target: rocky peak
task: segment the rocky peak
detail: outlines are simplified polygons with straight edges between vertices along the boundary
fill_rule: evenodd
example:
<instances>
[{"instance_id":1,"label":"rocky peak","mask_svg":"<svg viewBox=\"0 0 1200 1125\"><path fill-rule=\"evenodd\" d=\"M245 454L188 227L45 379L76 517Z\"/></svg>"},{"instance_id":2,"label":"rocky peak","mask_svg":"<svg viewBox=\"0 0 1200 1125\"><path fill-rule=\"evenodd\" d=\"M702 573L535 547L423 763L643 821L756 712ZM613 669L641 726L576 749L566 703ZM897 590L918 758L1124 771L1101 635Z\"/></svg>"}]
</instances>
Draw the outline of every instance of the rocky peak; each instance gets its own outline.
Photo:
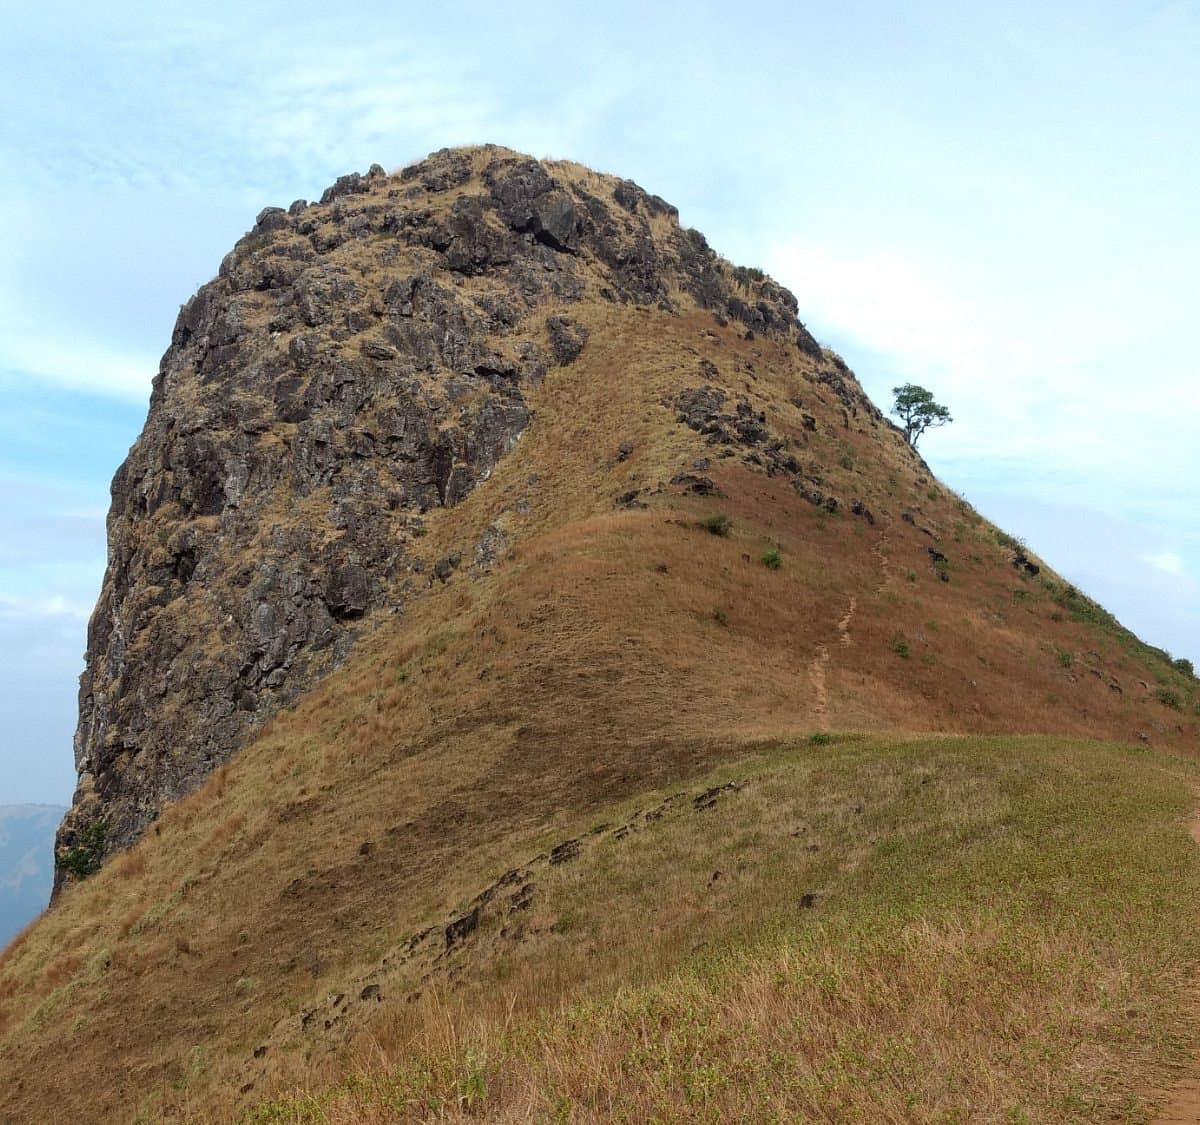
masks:
<instances>
[{"instance_id":1,"label":"rocky peak","mask_svg":"<svg viewBox=\"0 0 1200 1125\"><path fill-rule=\"evenodd\" d=\"M699 233L679 226L677 210L632 182L598 175L576 165L542 162L492 146L439 152L393 176L379 167L339 178L316 202L265 208L207 284L182 308L154 384L146 427L113 480L107 572L90 625L75 750L80 785L58 839L59 875L134 841L167 802L195 787L268 717L345 657L364 618L384 606L397 612L422 582L412 548L425 512L457 503L484 479L520 438L530 419L526 396L552 366L572 363L587 346L588 333L571 312L583 300L652 306L671 313L699 305L721 322L779 338L816 357L821 350L798 322L793 295L756 271L736 269L717 256Z\"/></svg>"}]
</instances>

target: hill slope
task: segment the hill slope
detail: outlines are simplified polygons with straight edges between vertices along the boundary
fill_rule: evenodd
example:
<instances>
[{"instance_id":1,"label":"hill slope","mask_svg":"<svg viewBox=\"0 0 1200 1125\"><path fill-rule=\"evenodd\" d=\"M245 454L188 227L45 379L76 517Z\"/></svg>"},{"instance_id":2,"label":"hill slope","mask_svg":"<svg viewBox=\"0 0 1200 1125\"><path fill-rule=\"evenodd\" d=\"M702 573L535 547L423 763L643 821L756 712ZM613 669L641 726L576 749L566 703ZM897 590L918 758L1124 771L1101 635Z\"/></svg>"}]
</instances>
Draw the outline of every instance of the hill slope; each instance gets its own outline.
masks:
<instances>
[{"instance_id":1,"label":"hill slope","mask_svg":"<svg viewBox=\"0 0 1200 1125\"><path fill-rule=\"evenodd\" d=\"M1196 747L1195 685L938 483L834 354L821 350L796 321L794 300L765 277L724 263L659 200L624 181L487 148L440 154L400 175L345 179L321 205L267 212L184 313L155 391L146 433L114 484L113 562L90 634L79 734L80 794L59 838L62 862L111 857L98 875L64 889L51 913L0 962L0 1104L8 1115L98 1117L242 1110L321 1059L330 1077L361 1054L363 1023L336 1024L329 997L357 996L383 1019L399 1019L411 992L370 988L388 965L417 963L435 990L473 980L474 967L449 956L496 901L513 906L528 881L506 876L663 788L700 796L714 776L803 731L1040 733ZM1179 784L1157 807L1155 827L1178 841ZM680 961L668 939L660 965Z\"/></svg>"},{"instance_id":2,"label":"hill slope","mask_svg":"<svg viewBox=\"0 0 1200 1125\"><path fill-rule=\"evenodd\" d=\"M49 901L53 872L52 842L55 829L65 810L58 806L35 805L0 806L0 948L43 910Z\"/></svg>"}]
</instances>

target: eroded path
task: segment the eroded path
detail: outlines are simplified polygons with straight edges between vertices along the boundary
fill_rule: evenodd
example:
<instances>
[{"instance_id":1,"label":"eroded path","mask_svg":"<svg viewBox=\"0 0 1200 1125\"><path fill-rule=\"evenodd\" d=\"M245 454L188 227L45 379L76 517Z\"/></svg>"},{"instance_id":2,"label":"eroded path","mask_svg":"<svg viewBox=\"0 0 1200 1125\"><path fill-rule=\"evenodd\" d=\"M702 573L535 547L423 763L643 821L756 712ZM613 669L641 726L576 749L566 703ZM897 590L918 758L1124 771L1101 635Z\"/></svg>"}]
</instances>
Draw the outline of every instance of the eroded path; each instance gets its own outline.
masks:
<instances>
[{"instance_id":1,"label":"eroded path","mask_svg":"<svg viewBox=\"0 0 1200 1125\"><path fill-rule=\"evenodd\" d=\"M813 688L816 723L822 729L827 729L829 705L827 680L831 654L829 644L819 644L809 666L809 673ZM888 539L885 532L871 548L879 562L880 578L874 593L879 594L887 587L891 579L887 550ZM845 613L836 624L838 646L848 648L852 644L851 625L857 609L857 597L850 595Z\"/></svg>"}]
</instances>

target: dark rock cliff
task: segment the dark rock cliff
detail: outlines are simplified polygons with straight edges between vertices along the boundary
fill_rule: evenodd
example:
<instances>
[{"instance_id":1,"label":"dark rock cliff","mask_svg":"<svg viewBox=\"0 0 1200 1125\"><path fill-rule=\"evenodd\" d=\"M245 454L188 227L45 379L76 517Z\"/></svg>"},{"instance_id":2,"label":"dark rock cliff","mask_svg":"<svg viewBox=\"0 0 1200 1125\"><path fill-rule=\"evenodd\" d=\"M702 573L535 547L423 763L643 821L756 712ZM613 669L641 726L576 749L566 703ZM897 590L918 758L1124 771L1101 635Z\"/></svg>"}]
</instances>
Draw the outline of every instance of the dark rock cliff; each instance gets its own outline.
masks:
<instances>
[{"instance_id":1,"label":"dark rock cliff","mask_svg":"<svg viewBox=\"0 0 1200 1125\"><path fill-rule=\"evenodd\" d=\"M817 355L819 347L797 321L794 297L756 271L736 270L713 253L699 233L679 227L675 208L628 182L489 148L443 151L390 177L380 168L340 178L317 203L265 209L209 282L184 306L156 378L145 428L113 480L107 573L90 625L75 750L79 781L74 803L58 834L58 883L135 840L164 804L188 791L236 751L268 716L345 657L364 618L384 608L396 611L430 580L409 550L429 509L453 505L488 476L530 423L525 397L553 365L569 364L587 347L587 333L570 312L582 300L648 304L673 312L691 304Z\"/></svg>"}]
</instances>

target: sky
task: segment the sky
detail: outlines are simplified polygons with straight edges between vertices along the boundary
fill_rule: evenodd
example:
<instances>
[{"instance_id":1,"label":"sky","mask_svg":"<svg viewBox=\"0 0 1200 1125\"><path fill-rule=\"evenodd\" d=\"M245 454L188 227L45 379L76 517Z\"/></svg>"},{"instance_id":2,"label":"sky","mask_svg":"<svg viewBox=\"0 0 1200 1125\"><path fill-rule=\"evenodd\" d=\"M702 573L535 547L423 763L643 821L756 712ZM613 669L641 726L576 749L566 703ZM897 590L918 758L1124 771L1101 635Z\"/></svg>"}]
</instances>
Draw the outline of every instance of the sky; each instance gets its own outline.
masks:
<instances>
[{"instance_id":1,"label":"sky","mask_svg":"<svg viewBox=\"0 0 1200 1125\"><path fill-rule=\"evenodd\" d=\"M103 575L109 480L143 425L151 382L178 311L264 207L316 196L339 175L378 163L392 170L447 145L493 142L630 177L680 207L681 219L737 264L763 267L796 293L805 325L846 359L881 408L904 381L927 386L955 420L922 438L921 451L940 478L1152 643L1200 664L1200 452L1194 334L1200 238L1200 6L1196 3L1003 3L611 2L393 4L361 0L187 6L114 0L99 6L48 0L7 11L0 55L0 425L0 802L68 802L75 781L71 745L87 620Z\"/></svg>"}]
</instances>

